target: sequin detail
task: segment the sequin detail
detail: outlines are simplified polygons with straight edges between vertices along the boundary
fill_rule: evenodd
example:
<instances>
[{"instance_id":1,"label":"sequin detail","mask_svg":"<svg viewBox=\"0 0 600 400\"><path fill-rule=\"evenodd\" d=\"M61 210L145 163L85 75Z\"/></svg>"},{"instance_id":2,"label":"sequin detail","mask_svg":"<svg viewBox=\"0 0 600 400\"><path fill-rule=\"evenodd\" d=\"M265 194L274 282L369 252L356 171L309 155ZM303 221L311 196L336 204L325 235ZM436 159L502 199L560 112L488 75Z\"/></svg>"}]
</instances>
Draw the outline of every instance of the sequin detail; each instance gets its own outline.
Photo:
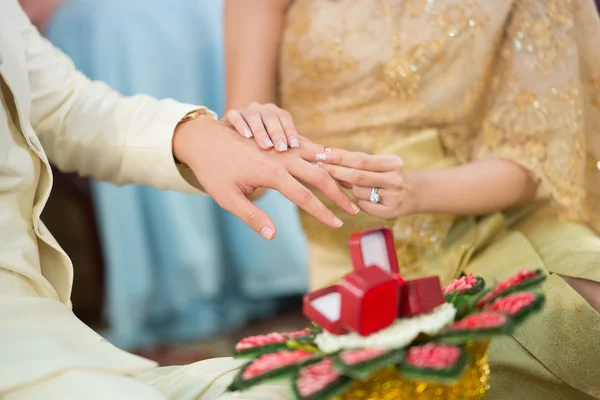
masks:
<instances>
[{"instance_id":1,"label":"sequin detail","mask_svg":"<svg viewBox=\"0 0 600 400\"><path fill-rule=\"evenodd\" d=\"M335 400L438 400L442 399L453 400L483 400L489 387L490 372L487 352L489 344L483 342L468 345L466 349L471 357L471 362L459 380L451 386L420 381L411 381L403 378L396 368L392 367L383 369L375 374L372 378L365 382L356 381L350 390Z\"/></svg>"}]
</instances>

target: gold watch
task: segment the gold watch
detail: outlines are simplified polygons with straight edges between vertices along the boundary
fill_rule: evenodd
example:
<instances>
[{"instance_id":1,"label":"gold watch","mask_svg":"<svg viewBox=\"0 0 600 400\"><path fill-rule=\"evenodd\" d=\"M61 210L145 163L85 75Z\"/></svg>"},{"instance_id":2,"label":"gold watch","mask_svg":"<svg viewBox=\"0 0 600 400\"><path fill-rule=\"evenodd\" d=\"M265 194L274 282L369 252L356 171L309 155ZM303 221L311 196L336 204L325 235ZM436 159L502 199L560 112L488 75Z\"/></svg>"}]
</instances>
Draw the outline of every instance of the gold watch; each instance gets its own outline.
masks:
<instances>
[{"instance_id":1,"label":"gold watch","mask_svg":"<svg viewBox=\"0 0 600 400\"><path fill-rule=\"evenodd\" d=\"M178 122L178 125L182 123L194 120L201 116L204 116L209 115L208 110L205 108L201 108L189 112L185 114L183 118Z\"/></svg>"},{"instance_id":2,"label":"gold watch","mask_svg":"<svg viewBox=\"0 0 600 400\"><path fill-rule=\"evenodd\" d=\"M210 114L206 108L198 108L200 109L193 110L185 114L180 120L177 125L178 126L183 123L191 121L196 119L201 116L206 116ZM173 157L176 165L187 167L187 165L178 160L175 156L174 154Z\"/></svg>"}]
</instances>

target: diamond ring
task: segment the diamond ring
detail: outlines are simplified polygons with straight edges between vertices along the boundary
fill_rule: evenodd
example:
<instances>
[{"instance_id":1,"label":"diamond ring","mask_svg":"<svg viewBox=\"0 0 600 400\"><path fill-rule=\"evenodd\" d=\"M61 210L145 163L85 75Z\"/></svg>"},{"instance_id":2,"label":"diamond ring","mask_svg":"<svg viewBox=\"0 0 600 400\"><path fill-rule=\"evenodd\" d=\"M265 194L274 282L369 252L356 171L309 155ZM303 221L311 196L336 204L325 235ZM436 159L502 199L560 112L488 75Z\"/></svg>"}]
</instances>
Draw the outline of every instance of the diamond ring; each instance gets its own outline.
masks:
<instances>
[{"instance_id":1,"label":"diamond ring","mask_svg":"<svg viewBox=\"0 0 600 400\"><path fill-rule=\"evenodd\" d=\"M378 189L377 187L373 187L371 193L370 198L369 198L372 203L377 204L380 202L380 197L378 193Z\"/></svg>"}]
</instances>

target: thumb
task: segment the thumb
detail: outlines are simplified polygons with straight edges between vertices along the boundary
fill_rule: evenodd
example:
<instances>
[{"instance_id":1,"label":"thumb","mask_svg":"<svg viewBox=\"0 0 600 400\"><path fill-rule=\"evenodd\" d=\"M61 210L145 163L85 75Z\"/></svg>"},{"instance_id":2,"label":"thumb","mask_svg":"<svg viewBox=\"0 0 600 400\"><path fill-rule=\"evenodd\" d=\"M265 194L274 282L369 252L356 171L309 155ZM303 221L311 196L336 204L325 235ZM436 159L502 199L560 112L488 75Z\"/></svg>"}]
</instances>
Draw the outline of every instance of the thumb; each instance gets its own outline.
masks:
<instances>
[{"instance_id":1,"label":"thumb","mask_svg":"<svg viewBox=\"0 0 600 400\"><path fill-rule=\"evenodd\" d=\"M274 224L270 217L266 213L253 203L240 191L237 191L230 194L229 199L225 204L221 203L222 208L223 208L236 216L252 229L264 238L264 239L271 240L275 237L276 232Z\"/></svg>"}]
</instances>

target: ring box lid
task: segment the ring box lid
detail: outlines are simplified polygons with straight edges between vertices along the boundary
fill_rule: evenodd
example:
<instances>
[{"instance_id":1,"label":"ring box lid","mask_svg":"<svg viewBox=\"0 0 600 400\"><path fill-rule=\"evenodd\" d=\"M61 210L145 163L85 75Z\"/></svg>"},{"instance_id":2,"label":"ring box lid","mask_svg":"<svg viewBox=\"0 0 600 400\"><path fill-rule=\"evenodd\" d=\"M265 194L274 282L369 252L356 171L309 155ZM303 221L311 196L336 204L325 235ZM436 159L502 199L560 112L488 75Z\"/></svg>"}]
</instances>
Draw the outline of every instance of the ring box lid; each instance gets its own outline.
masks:
<instances>
[{"instance_id":1,"label":"ring box lid","mask_svg":"<svg viewBox=\"0 0 600 400\"><path fill-rule=\"evenodd\" d=\"M396 275L400 274L396 253L393 234L391 230L387 228L381 228L379 229L355 233L350 236L350 250L353 267L355 271L376 266L391 274Z\"/></svg>"},{"instance_id":2,"label":"ring box lid","mask_svg":"<svg viewBox=\"0 0 600 400\"><path fill-rule=\"evenodd\" d=\"M338 285L334 285L311 292L304 296L303 305L303 313L308 319L313 321L323 328L331 333L339 335L347 333L346 329L343 328L340 321L342 304L342 300Z\"/></svg>"}]
</instances>

